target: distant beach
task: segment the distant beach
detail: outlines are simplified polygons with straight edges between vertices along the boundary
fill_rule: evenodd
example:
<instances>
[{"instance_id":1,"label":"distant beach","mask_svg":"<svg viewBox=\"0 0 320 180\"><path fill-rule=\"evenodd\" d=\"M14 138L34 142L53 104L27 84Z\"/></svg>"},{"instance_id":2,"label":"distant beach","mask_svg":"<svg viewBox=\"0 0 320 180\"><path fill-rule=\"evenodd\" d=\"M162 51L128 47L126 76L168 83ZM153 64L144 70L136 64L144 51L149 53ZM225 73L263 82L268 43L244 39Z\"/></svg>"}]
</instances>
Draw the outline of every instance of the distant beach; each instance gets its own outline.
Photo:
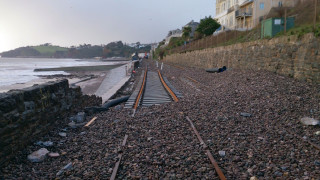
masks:
<instances>
[{"instance_id":1,"label":"distant beach","mask_svg":"<svg viewBox=\"0 0 320 180\"><path fill-rule=\"evenodd\" d=\"M121 60L115 61L101 61L93 59L51 59L47 58L43 59L35 58L0 58L0 93L6 92L12 89L20 89L31 86L35 84L41 84L50 81L54 81L59 79L63 79L68 78L70 85L79 85L82 89L84 94L93 94L97 89L110 70L119 67L127 62L126 60L122 61Z\"/></svg>"}]
</instances>

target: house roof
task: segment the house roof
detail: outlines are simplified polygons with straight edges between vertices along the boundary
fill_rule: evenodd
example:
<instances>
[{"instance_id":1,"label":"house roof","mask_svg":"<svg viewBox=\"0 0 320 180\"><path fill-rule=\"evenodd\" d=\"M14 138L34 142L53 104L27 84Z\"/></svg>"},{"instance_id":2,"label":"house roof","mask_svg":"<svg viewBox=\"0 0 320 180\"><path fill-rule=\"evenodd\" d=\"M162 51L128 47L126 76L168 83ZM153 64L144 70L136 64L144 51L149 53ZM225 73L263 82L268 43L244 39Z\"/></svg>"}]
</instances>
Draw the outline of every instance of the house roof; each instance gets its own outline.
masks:
<instances>
[{"instance_id":1,"label":"house roof","mask_svg":"<svg viewBox=\"0 0 320 180\"><path fill-rule=\"evenodd\" d=\"M244 1L241 5L240 3L240 7L244 6L248 4L253 3L253 0L248 0Z\"/></svg>"},{"instance_id":2,"label":"house roof","mask_svg":"<svg viewBox=\"0 0 320 180\"><path fill-rule=\"evenodd\" d=\"M184 27L187 26L196 25L194 26L199 25L199 23L192 20L193 21L191 21L184 26Z\"/></svg>"}]
</instances>

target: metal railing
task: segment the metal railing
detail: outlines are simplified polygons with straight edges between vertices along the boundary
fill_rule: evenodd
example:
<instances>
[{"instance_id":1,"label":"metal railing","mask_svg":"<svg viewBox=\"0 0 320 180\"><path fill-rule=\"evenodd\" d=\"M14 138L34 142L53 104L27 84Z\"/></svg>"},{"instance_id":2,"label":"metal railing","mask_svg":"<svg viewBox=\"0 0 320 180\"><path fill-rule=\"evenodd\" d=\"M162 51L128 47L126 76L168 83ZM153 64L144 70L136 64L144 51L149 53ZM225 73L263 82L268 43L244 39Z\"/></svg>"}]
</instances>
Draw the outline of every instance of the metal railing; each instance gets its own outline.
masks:
<instances>
[{"instance_id":1,"label":"metal railing","mask_svg":"<svg viewBox=\"0 0 320 180\"><path fill-rule=\"evenodd\" d=\"M238 17L248 16L252 16L253 12L253 9L251 8L247 9L240 9L235 12L235 16Z\"/></svg>"}]
</instances>

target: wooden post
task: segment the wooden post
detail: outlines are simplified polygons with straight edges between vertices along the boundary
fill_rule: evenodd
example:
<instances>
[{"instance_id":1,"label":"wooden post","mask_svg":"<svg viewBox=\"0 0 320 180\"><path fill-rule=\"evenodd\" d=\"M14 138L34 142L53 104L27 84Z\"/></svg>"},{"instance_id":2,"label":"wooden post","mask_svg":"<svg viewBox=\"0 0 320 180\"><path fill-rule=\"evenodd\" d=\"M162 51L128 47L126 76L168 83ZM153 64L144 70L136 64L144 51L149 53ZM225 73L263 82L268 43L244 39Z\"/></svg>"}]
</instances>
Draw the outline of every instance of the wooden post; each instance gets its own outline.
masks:
<instances>
[{"instance_id":1,"label":"wooden post","mask_svg":"<svg viewBox=\"0 0 320 180\"><path fill-rule=\"evenodd\" d=\"M217 37L216 46L218 46L219 41L219 37L221 33L217 35Z\"/></svg>"},{"instance_id":2,"label":"wooden post","mask_svg":"<svg viewBox=\"0 0 320 180\"><path fill-rule=\"evenodd\" d=\"M287 25L287 8L285 8L285 18L284 22L285 20L284 25L284 32L286 35Z\"/></svg>"},{"instance_id":3,"label":"wooden post","mask_svg":"<svg viewBox=\"0 0 320 180\"><path fill-rule=\"evenodd\" d=\"M206 46L205 48L208 48L208 44L207 41L208 37L207 36L205 40Z\"/></svg>"},{"instance_id":4,"label":"wooden post","mask_svg":"<svg viewBox=\"0 0 320 180\"><path fill-rule=\"evenodd\" d=\"M314 0L315 4L314 6L315 8L314 23L314 27L313 28L315 32L316 29L316 24L317 10L317 0Z\"/></svg>"}]
</instances>

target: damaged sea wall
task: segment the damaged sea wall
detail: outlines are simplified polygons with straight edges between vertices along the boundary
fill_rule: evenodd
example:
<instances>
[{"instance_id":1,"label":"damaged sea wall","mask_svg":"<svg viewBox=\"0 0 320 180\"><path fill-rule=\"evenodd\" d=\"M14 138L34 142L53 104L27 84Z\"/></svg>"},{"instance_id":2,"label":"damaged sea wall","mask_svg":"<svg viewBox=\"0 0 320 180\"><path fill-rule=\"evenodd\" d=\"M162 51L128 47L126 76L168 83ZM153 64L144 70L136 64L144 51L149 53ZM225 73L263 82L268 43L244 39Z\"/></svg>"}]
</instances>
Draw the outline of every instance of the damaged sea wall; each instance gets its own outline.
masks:
<instances>
[{"instance_id":1,"label":"damaged sea wall","mask_svg":"<svg viewBox=\"0 0 320 180\"><path fill-rule=\"evenodd\" d=\"M191 67L208 68L212 68L226 66L229 68L245 69L266 70L305 81L316 83L320 83L320 56L319 51L320 39L315 37L312 32L299 38L296 36L286 36L277 38L260 40L251 42L241 43L223 47L211 48L183 53L169 55L164 58L165 63L166 62L183 65Z\"/></svg>"},{"instance_id":2,"label":"damaged sea wall","mask_svg":"<svg viewBox=\"0 0 320 180\"><path fill-rule=\"evenodd\" d=\"M69 113L83 104L86 98L82 94L80 87L73 88L69 88L68 80L58 80L60 81L51 82L41 85L37 85L32 87L20 90L13 90L6 93L0 93L0 166L9 159L10 159L13 154L25 146L34 138L44 134L54 127L54 124L61 123L56 121L62 120L64 115Z\"/></svg>"}]
</instances>

